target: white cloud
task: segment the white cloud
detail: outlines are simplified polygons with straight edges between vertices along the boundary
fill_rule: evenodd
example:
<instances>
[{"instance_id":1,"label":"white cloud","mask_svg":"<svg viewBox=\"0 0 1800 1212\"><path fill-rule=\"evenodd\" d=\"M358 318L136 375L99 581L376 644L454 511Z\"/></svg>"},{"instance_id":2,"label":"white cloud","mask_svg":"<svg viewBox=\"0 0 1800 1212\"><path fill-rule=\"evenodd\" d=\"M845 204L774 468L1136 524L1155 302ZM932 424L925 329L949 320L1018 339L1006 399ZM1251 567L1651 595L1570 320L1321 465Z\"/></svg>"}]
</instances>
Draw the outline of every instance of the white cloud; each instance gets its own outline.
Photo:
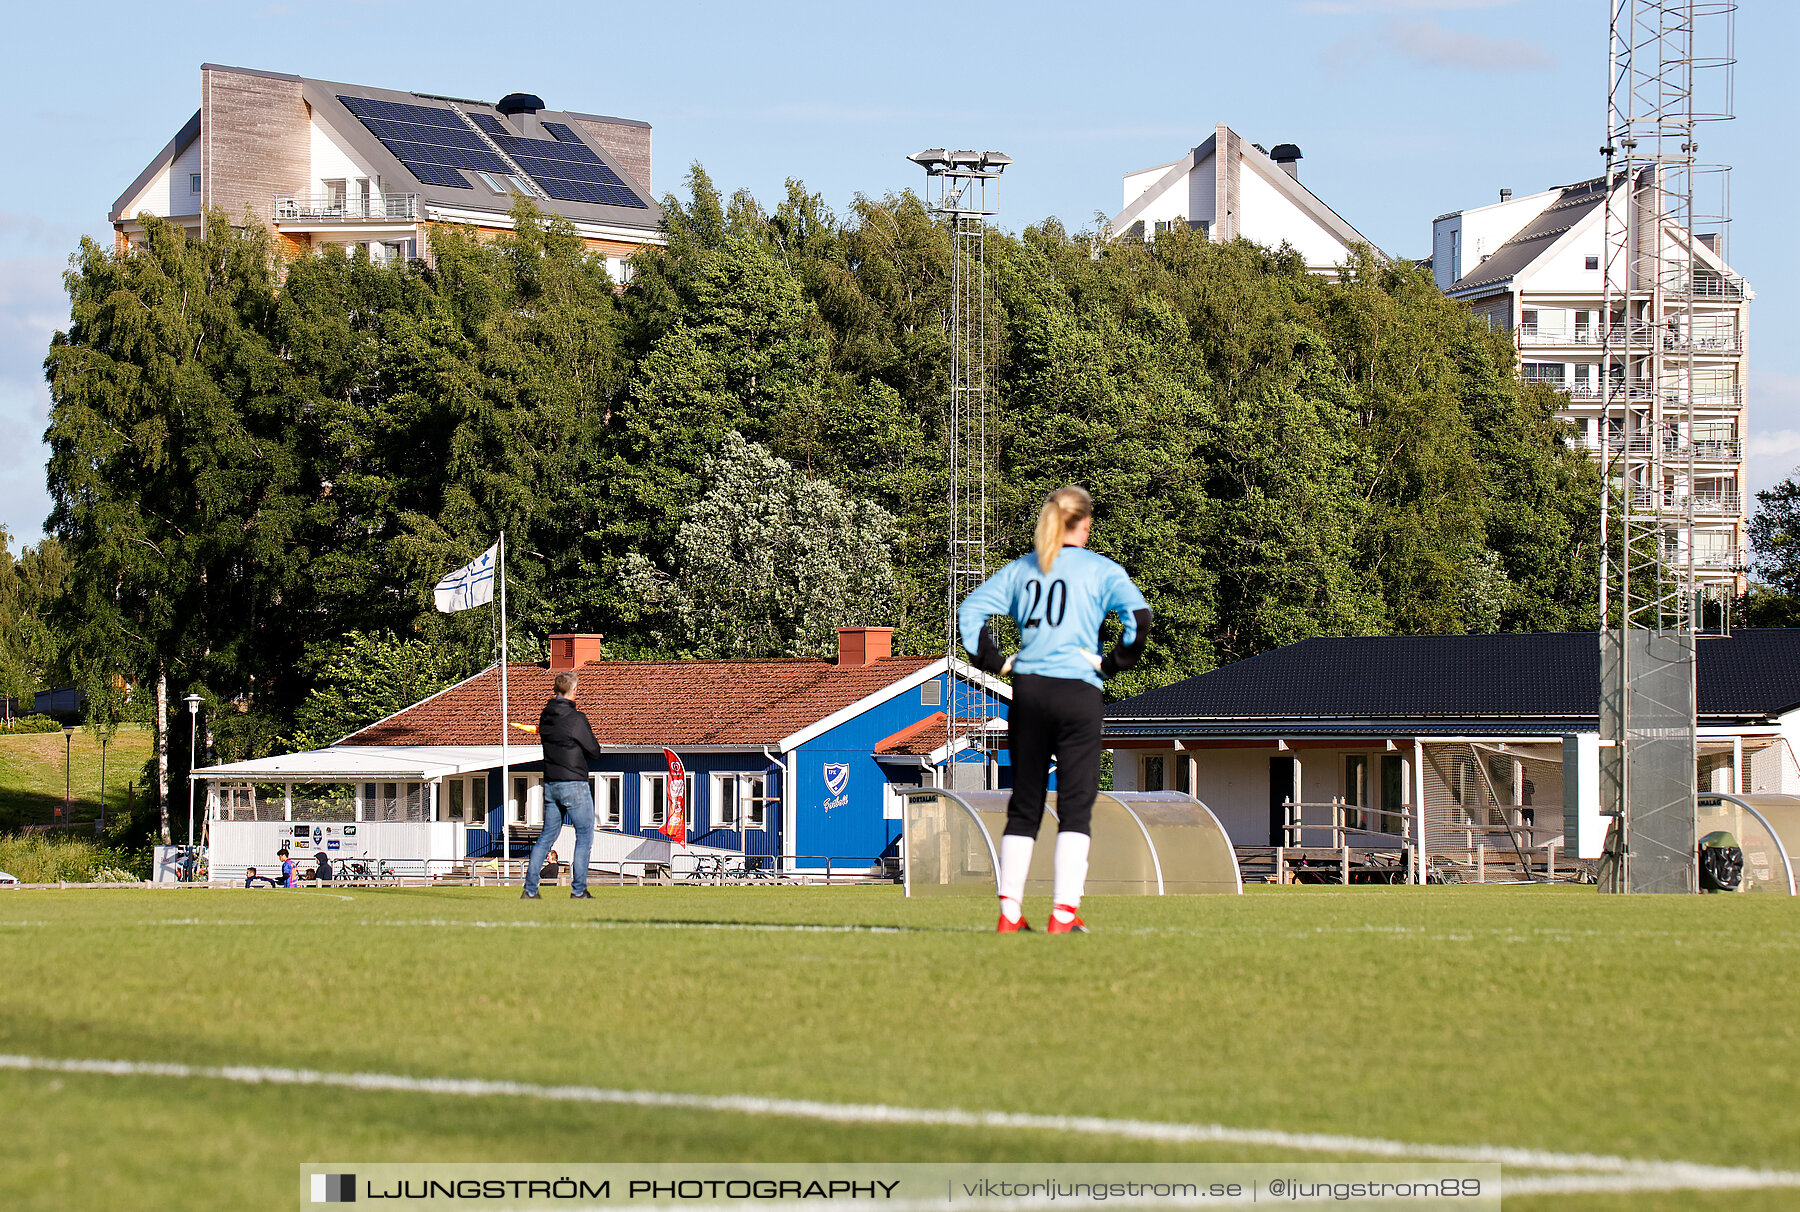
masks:
<instances>
[{"instance_id":1,"label":"white cloud","mask_svg":"<svg viewBox=\"0 0 1800 1212\"><path fill-rule=\"evenodd\" d=\"M1414 21L1396 19L1388 23L1385 33L1401 56L1423 66L1442 66L1481 71L1543 70L1555 66L1555 56L1543 47L1523 39L1490 37L1482 34L1451 31L1434 19Z\"/></svg>"},{"instance_id":2,"label":"white cloud","mask_svg":"<svg viewBox=\"0 0 1800 1212\"><path fill-rule=\"evenodd\" d=\"M0 521L18 542L35 543L50 506L44 483L44 467L49 451L42 438L48 419L49 396L41 367L53 332L68 324L68 309L61 278L67 262L60 256L0 258ZM0 231L8 227L21 216L0 215Z\"/></svg>"},{"instance_id":3,"label":"white cloud","mask_svg":"<svg viewBox=\"0 0 1800 1212\"><path fill-rule=\"evenodd\" d=\"M1509 72L1546 70L1555 66L1556 56L1542 46L1524 39L1494 37L1483 34L1450 30L1434 19L1410 20L1394 18L1376 28L1350 34L1327 46L1320 54L1320 62L1329 70L1339 73L1389 57L1427 68L1449 68L1461 72Z\"/></svg>"},{"instance_id":4,"label":"white cloud","mask_svg":"<svg viewBox=\"0 0 1800 1212\"><path fill-rule=\"evenodd\" d=\"M1750 381L1750 430L1747 438L1748 490L1752 493L1768 488L1795 473L1800 466L1800 375L1763 371L1754 374Z\"/></svg>"}]
</instances>

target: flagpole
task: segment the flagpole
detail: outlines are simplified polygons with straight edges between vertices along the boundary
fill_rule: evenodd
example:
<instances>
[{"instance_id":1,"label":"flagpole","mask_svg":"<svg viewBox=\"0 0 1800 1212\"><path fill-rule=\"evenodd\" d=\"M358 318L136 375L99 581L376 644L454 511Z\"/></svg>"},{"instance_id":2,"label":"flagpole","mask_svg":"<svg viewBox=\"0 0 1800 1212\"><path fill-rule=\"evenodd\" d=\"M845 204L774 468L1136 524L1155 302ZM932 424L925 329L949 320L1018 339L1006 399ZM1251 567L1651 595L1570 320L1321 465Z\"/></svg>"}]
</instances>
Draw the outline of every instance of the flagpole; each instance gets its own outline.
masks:
<instances>
[{"instance_id":1,"label":"flagpole","mask_svg":"<svg viewBox=\"0 0 1800 1212\"><path fill-rule=\"evenodd\" d=\"M510 799L512 791L510 779L509 732L508 657L505 560L505 533L502 529L499 539L498 564L501 644L500 669L503 844L502 883L510 867L511 854L510 835L511 810Z\"/></svg>"}]
</instances>

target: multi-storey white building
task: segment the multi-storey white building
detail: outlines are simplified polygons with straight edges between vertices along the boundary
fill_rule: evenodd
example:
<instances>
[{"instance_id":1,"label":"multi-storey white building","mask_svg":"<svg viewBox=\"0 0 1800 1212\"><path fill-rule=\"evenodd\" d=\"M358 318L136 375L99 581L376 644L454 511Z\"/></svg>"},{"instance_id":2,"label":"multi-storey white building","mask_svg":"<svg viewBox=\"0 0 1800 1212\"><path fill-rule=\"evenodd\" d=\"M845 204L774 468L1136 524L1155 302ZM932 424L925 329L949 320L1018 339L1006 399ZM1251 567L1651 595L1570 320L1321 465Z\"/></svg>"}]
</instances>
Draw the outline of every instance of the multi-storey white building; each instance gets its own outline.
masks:
<instances>
[{"instance_id":1,"label":"multi-storey white building","mask_svg":"<svg viewBox=\"0 0 1800 1212\"><path fill-rule=\"evenodd\" d=\"M1212 136L1176 160L1124 175L1122 211L1108 224L1113 238L1154 240L1156 234L1179 225L1204 232L1214 242L1222 243L1242 237L1274 249L1286 242L1298 251L1313 272L1331 273L1348 260L1354 245L1375 246L1298 180L1299 148L1289 142L1266 152L1259 144L1247 143L1227 125L1218 124Z\"/></svg>"},{"instance_id":2,"label":"multi-storey white building","mask_svg":"<svg viewBox=\"0 0 1800 1212\"><path fill-rule=\"evenodd\" d=\"M1430 265L1439 288L1466 302L1492 326L1513 334L1523 378L1549 383L1569 397L1563 415L1576 425L1581 445L1598 456L1622 456L1638 506L1692 506L1692 549L1697 579L1703 584L1740 592L1744 584L1746 533L1745 473L1747 308L1754 294L1721 257L1716 233L1691 233L1664 223L1662 264L1692 262L1693 271L1662 282L1632 281L1633 314L1626 315L1617 301L1609 315L1607 273L1614 274L1611 297L1622 298L1632 258L1614 257L1607 271L1606 206L1616 207L1615 227L1622 229L1629 193L1622 182L1609 192L1601 178L1518 198L1503 190L1498 203L1442 216L1435 221ZM1664 550L1671 563L1687 564L1687 539L1671 529ZM1647 221L1635 239L1648 239Z\"/></svg>"},{"instance_id":3,"label":"multi-storey white building","mask_svg":"<svg viewBox=\"0 0 1800 1212\"><path fill-rule=\"evenodd\" d=\"M660 211L650 195L651 129L644 121L548 110L536 96L517 93L491 103L312 80L292 75L206 64L201 67L201 107L117 200L110 216L120 248L142 239L141 214L160 216L197 233L205 210L220 209L236 224L246 215L274 230L288 258L330 245L364 248L377 261L428 255L429 230L436 224L470 225L485 237L511 228L513 203L522 195L542 211L569 220L591 249L604 254L615 281L624 279L630 254L645 243L660 243Z\"/></svg>"}]
</instances>

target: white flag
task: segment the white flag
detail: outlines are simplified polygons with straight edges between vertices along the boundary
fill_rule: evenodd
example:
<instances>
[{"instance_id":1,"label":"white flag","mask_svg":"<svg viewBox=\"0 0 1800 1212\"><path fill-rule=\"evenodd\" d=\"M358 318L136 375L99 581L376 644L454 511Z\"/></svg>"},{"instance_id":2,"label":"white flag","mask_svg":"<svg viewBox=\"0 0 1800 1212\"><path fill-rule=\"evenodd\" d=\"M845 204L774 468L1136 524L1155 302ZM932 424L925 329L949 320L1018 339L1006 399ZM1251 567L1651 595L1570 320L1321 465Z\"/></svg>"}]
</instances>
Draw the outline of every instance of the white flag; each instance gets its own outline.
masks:
<instances>
[{"instance_id":1,"label":"white flag","mask_svg":"<svg viewBox=\"0 0 1800 1212\"><path fill-rule=\"evenodd\" d=\"M453 613L490 603L494 598L498 543L474 560L441 579L434 588L435 608L440 612Z\"/></svg>"}]
</instances>

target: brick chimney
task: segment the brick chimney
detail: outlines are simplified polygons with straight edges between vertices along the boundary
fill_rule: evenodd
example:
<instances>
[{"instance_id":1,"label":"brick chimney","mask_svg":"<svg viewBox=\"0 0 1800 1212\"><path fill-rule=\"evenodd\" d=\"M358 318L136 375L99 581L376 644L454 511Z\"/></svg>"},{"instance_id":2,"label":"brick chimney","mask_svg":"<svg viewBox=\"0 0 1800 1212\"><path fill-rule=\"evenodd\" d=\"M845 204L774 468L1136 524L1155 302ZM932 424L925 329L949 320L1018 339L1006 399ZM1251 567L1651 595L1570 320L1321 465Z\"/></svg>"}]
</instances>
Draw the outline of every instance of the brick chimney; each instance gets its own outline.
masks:
<instances>
[{"instance_id":1,"label":"brick chimney","mask_svg":"<svg viewBox=\"0 0 1800 1212\"><path fill-rule=\"evenodd\" d=\"M893 627L856 627L838 629L839 647L837 665L842 666L866 666L892 656L892 641Z\"/></svg>"},{"instance_id":2,"label":"brick chimney","mask_svg":"<svg viewBox=\"0 0 1800 1212\"><path fill-rule=\"evenodd\" d=\"M553 673L575 670L582 666L603 659L602 641L604 636L598 634L554 634L549 637L550 651L549 669Z\"/></svg>"}]
</instances>

